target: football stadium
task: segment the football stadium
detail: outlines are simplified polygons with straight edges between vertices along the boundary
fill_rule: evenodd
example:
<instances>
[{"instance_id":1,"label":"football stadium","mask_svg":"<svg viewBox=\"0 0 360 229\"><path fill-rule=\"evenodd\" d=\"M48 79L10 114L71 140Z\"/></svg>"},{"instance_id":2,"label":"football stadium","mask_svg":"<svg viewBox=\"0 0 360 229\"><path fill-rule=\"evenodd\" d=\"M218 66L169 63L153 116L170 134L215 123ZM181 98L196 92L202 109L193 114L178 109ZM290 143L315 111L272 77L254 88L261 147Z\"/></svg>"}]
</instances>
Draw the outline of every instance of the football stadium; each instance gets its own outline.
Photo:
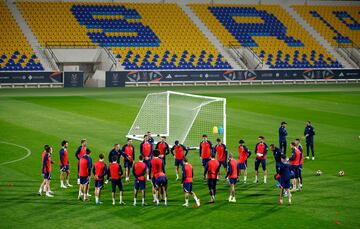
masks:
<instances>
[{"instance_id":1,"label":"football stadium","mask_svg":"<svg viewBox=\"0 0 360 229\"><path fill-rule=\"evenodd\" d=\"M360 213L358 161L360 142L360 1L313 0L132 0L0 0L0 228L284 228L360 228Z\"/></svg>"}]
</instances>

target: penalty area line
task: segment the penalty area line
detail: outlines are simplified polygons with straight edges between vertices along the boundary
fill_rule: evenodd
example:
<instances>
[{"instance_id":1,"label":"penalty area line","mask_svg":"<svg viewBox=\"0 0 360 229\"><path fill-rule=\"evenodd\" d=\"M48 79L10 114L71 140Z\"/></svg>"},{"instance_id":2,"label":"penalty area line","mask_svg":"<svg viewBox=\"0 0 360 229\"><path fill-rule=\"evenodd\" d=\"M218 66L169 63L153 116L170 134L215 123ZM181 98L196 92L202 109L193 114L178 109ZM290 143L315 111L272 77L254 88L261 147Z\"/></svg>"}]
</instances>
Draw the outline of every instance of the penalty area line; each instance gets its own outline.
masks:
<instances>
[{"instance_id":1,"label":"penalty area line","mask_svg":"<svg viewBox=\"0 0 360 229\"><path fill-rule=\"evenodd\" d=\"M2 141L0 141L0 144L5 144L15 146L19 148L23 148L22 149L26 150L27 154L24 156L18 159L17 159L10 161L0 163L0 165L4 165L13 163L24 160L25 159L31 155L31 150L24 146L13 143Z\"/></svg>"}]
</instances>

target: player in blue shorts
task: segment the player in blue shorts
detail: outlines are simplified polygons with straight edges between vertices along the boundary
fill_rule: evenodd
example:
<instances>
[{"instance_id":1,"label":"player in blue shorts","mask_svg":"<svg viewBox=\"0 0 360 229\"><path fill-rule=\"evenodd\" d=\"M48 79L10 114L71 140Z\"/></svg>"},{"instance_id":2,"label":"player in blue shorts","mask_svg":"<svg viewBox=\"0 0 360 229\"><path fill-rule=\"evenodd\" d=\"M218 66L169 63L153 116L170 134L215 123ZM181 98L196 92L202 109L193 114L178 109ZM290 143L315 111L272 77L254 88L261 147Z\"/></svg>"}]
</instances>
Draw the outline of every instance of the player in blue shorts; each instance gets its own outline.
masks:
<instances>
[{"instance_id":1,"label":"player in blue shorts","mask_svg":"<svg viewBox=\"0 0 360 229\"><path fill-rule=\"evenodd\" d=\"M288 204L290 205L292 201L292 196L290 192L290 178L291 180L290 171L290 167L288 163L287 164L287 159L285 154L282 154L281 157L281 162L278 173L277 174L275 178L275 179L280 180L280 189L281 189L279 197L279 204L283 204L283 194L284 192L288 194Z\"/></svg>"},{"instance_id":2,"label":"player in blue shorts","mask_svg":"<svg viewBox=\"0 0 360 229\"><path fill-rule=\"evenodd\" d=\"M291 145L292 151L292 155L289 159L290 168L291 170L294 174L293 185L293 189L290 191L297 191L298 189L299 168L299 165L301 161L302 155L301 151L298 149L295 143L296 142L291 142L290 147Z\"/></svg>"},{"instance_id":3,"label":"player in blue shorts","mask_svg":"<svg viewBox=\"0 0 360 229\"><path fill-rule=\"evenodd\" d=\"M123 187L121 179L123 172L121 165L118 163L117 162L117 156L113 156L112 159L112 163L110 163L108 171L108 176L111 177L112 185L112 204L115 205L115 199L116 187L118 187L120 192L120 199L119 203L120 205L125 204L123 201Z\"/></svg>"},{"instance_id":4,"label":"player in blue shorts","mask_svg":"<svg viewBox=\"0 0 360 229\"><path fill-rule=\"evenodd\" d=\"M225 178L227 178L229 182L230 186L230 195L228 199L229 202L236 202L235 193L235 184L237 183L239 174L237 162L234 158L233 160L233 156L230 152L229 156L228 163L227 169L228 167L227 173Z\"/></svg>"},{"instance_id":5,"label":"player in blue shorts","mask_svg":"<svg viewBox=\"0 0 360 229\"><path fill-rule=\"evenodd\" d=\"M78 199L80 200L83 199L83 201L89 201L89 194L88 196L89 189L89 185L91 173L92 165L92 160L90 156L91 152L91 150L87 148L84 156L81 157L79 161L79 179L80 183Z\"/></svg>"},{"instance_id":6,"label":"player in blue shorts","mask_svg":"<svg viewBox=\"0 0 360 229\"><path fill-rule=\"evenodd\" d=\"M180 144L178 140L176 140L174 146L172 147L170 151L173 156L174 156L175 162L174 162L176 174L176 180L180 179L179 178L179 166L183 167L183 160L186 155L187 157L188 149L182 144Z\"/></svg>"},{"instance_id":7,"label":"player in blue shorts","mask_svg":"<svg viewBox=\"0 0 360 229\"><path fill-rule=\"evenodd\" d=\"M103 187L104 182L104 178L107 173L107 167L105 163L104 162L104 154L101 153L99 156L99 160L96 162L95 163L93 167L93 171L95 183L95 203L98 204L102 204L102 202L100 200L101 190Z\"/></svg>"},{"instance_id":8,"label":"player in blue shorts","mask_svg":"<svg viewBox=\"0 0 360 229\"><path fill-rule=\"evenodd\" d=\"M59 159L60 169L60 186L61 188L65 188L72 187L69 182L69 178L70 172L68 154L68 141L64 140L63 140L61 144L62 147L61 148L59 152L60 160ZM65 185L64 179L66 176L66 183Z\"/></svg>"},{"instance_id":9,"label":"player in blue shorts","mask_svg":"<svg viewBox=\"0 0 360 229\"><path fill-rule=\"evenodd\" d=\"M239 160L238 165L239 177L242 169L244 172L244 184L248 183L247 182L247 160L251 155L251 153L249 149L244 145L245 143L245 141L241 139L239 142L238 150Z\"/></svg>"},{"instance_id":10,"label":"player in blue shorts","mask_svg":"<svg viewBox=\"0 0 360 229\"><path fill-rule=\"evenodd\" d=\"M165 173L161 172L155 174L155 189L156 193L154 194L157 196L159 196L159 193L162 193L163 197L165 202L164 205L167 206L167 197L168 199L167 191L167 187L168 181ZM159 206L159 198L156 198L156 205Z\"/></svg>"},{"instance_id":11,"label":"player in blue shorts","mask_svg":"<svg viewBox=\"0 0 360 229\"><path fill-rule=\"evenodd\" d=\"M191 164L187 162L189 161L188 160L185 156L184 161L184 163L182 177L182 186L185 193L185 202L183 205L184 207L188 207L189 198L189 194L193 196L195 200L197 208L198 207L200 206L200 201L196 195L195 192L192 191L193 173L193 169Z\"/></svg>"},{"instance_id":12,"label":"player in blue shorts","mask_svg":"<svg viewBox=\"0 0 360 229\"><path fill-rule=\"evenodd\" d=\"M52 193L50 189L51 173L52 168L51 164L53 164L53 162L51 159L52 149L49 145L45 145L45 150L42 155L42 173L44 180L44 181L39 191L39 195L41 195L41 192L44 187L46 194L47 197L53 197Z\"/></svg>"},{"instance_id":13,"label":"player in blue shorts","mask_svg":"<svg viewBox=\"0 0 360 229\"><path fill-rule=\"evenodd\" d=\"M304 155L303 148L300 142L300 140L298 137L296 140L295 138L295 143L297 147L300 151L301 153L301 157L299 165L299 172L298 176L299 182L299 189L302 189L302 183L303 185L302 180L303 182L302 175L304 159Z\"/></svg>"},{"instance_id":14,"label":"player in blue shorts","mask_svg":"<svg viewBox=\"0 0 360 229\"><path fill-rule=\"evenodd\" d=\"M138 190L140 189L142 193L142 206L145 206L145 177L147 169L147 167L145 163L143 161L144 158L141 154L139 157L139 161L134 164L133 169L133 174L135 179L134 182L134 204L132 205L136 206L136 202Z\"/></svg>"},{"instance_id":15,"label":"player in blue shorts","mask_svg":"<svg viewBox=\"0 0 360 229\"><path fill-rule=\"evenodd\" d=\"M265 185L267 180L266 171L266 160L268 148L267 144L263 141L266 139L262 136L260 136L258 137L259 141L256 145L255 150L256 157L255 160L255 178L254 183L258 184L258 170L260 163L261 165L263 170L264 178L264 183Z\"/></svg>"}]
</instances>

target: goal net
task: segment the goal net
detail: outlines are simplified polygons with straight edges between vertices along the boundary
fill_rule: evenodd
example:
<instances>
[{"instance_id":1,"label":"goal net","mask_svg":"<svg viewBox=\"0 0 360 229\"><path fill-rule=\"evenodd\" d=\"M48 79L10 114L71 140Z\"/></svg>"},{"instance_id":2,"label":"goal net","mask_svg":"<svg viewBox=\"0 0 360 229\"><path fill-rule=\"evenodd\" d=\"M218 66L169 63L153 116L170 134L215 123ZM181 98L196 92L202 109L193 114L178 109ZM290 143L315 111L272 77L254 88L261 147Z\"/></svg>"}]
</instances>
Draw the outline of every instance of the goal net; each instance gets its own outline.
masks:
<instances>
[{"instance_id":1,"label":"goal net","mask_svg":"<svg viewBox=\"0 0 360 229\"><path fill-rule=\"evenodd\" d=\"M221 138L226 144L226 98L221 98L196 95L170 91L156 93L151 93L147 95L128 133L127 137L138 140L142 140L145 133L149 130L157 143L161 136L166 136L169 145L173 145L176 140L188 147L194 148L198 148L203 134L207 134L210 140L215 141L216 138Z\"/></svg>"}]
</instances>

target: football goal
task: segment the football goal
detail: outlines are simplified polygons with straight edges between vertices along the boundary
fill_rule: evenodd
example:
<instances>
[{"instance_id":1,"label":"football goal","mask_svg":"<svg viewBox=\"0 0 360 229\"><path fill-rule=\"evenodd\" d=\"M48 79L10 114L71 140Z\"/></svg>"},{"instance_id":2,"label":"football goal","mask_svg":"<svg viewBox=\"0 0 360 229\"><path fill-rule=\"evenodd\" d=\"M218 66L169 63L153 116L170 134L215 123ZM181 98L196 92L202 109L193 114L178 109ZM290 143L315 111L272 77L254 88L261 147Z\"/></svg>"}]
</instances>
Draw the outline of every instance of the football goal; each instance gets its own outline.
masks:
<instances>
[{"instance_id":1,"label":"football goal","mask_svg":"<svg viewBox=\"0 0 360 229\"><path fill-rule=\"evenodd\" d=\"M166 136L169 145L173 145L175 140L178 140L186 146L192 148L198 148L203 134L207 134L210 140L214 142L216 138L221 138L224 143L226 143L226 99L222 98L196 95L171 91L152 93L148 94L145 99L126 137L138 140L143 140L143 135L149 130L156 141L162 136Z\"/></svg>"}]
</instances>

